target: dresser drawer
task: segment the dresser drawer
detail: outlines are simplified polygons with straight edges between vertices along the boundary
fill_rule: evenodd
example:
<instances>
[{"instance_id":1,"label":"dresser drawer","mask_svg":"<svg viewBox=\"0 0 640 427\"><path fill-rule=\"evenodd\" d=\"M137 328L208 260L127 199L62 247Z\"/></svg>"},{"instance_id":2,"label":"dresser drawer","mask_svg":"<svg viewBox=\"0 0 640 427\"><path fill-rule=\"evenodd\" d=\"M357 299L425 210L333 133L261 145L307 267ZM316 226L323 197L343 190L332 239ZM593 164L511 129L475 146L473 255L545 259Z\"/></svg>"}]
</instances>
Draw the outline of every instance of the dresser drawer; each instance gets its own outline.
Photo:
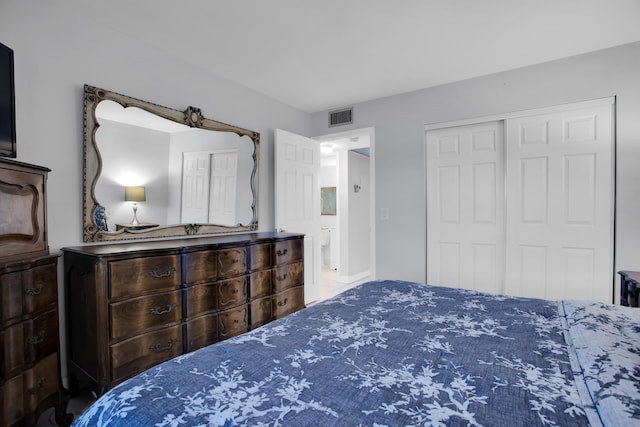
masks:
<instances>
[{"instance_id":1,"label":"dresser drawer","mask_svg":"<svg viewBox=\"0 0 640 427\"><path fill-rule=\"evenodd\" d=\"M284 290L304 283L304 266L303 262L298 262L296 263L283 265L273 269L272 274L273 290L275 294Z\"/></svg>"},{"instance_id":2,"label":"dresser drawer","mask_svg":"<svg viewBox=\"0 0 640 427\"><path fill-rule=\"evenodd\" d=\"M182 304L181 291L168 292L130 299L125 301L110 304L111 328L111 339L116 340L139 334L151 328L161 326L180 321L182 316Z\"/></svg>"},{"instance_id":3,"label":"dresser drawer","mask_svg":"<svg viewBox=\"0 0 640 427\"><path fill-rule=\"evenodd\" d=\"M302 285L277 294L273 296L273 309L274 319L278 319L301 309L304 308L304 286Z\"/></svg>"},{"instance_id":4,"label":"dresser drawer","mask_svg":"<svg viewBox=\"0 0 640 427\"><path fill-rule=\"evenodd\" d=\"M242 304L246 304L248 296L247 291L247 276L243 276L218 282L218 293L217 297L219 309L227 309Z\"/></svg>"},{"instance_id":5,"label":"dresser drawer","mask_svg":"<svg viewBox=\"0 0 640 427\"><path fill-rule=\"evenodd\" d=\"M0 275L0 325L16 322L20 320L22 314L23 306L22 300L24 295L22 280L22 272L20 271Z\"/></svg>"},{"instance_id":6,"label":"dresser drawer","mask_svg":"<svg viewBox=\"0 0 640 427\"><path fill-rule=\"evenodd\" d=\"M4 420L9 427L20 420L22 420L25 414L24 401L23 397L25 393L24 380L23 375L18 375L6 381L3 386L3 399L2 403L3 409L3 416L0 420Z\"/></svg>"},{"instance_id":7,"label":"dresser drawer","mask_svg":"<svg viewBox=\"0 0 640 427\"><path fill-rule=\"evenodd\" d=\"M295 261L302 260L304 255L303 248L303 239L292 239L288 240L280 241L275 242L273 249L273 261L274 265L279 265Z\"/></svg>"},{"instance_id":8,"label":"dresser drawer","mask_svg":"<svg viewBox=\"0 0 640 427\"><path fill-rule=\"evenodd\" d=\"M183 353L182 342L182 327L178 325L138 336L111 346L111 367L112 381L116 382L134 375L146 369L159 363L170 359Z\"/></svg>"},{"instance_id":9,"label":"dresser drawer","mask_svg":"<svg viewBox=\"0 0 640 427\"><path fill-rule=\"evenodd\" d=\"M272 270L264 270L262 271L254 272L250 274L250 295L252 300L266 296L272 294Z\"/></svg>"},{"instance_id":10,"label":"dresser drawer","mask_svg":"<svg viewBox=\"0 0 640 427\"><path fill-rule=\"evenodd\" d=\"M218 306L217 297L219 284L215 282L201 285L191 286L185 289L186 309L185 317L190 318L208 313L217 310Z\"/></svg>"},{"instance_id":11,"label":"dresser drawer","mask_svg":"<svg viewBox=\"0 0 640 427\"><path fill-rule=\"evenodd\" d=\"M18 323L5 329L0 336L0 341L2 341L2 358L0 361L0 369L2 372L2 378L8 378L21 372L24 365L24 345L23 341L24 337L24 323Z\"/></svg>"},{"instance_id":12,"label":"dresser drawer","mask_svg":"<svg viewBox=\"0 0 640 427\"><path fill-rule=\"evenodd\" d=\"M184 280L187 285L205 283L217 280L218 254L216 250L206 250L204 251L200 251L188 253L186 254L184 259L185 265L185 276Z\"/></svg>"},{"instance_id":13,"label":"dresser drawer","mask_svg":"<svg viewBox=\"0 0 640 427\"><path fill-rule=\"evenodd\" d=\"M23 300L23 310L24 314L33 313L49 309L56 306L57 296L57 264L53 263L47 265L35 267L24 271Z\"/></svg>"},{"instance_id":14,"label":"dresser drawer","mask_svg":"<svg viewBox=\"0 0 640 427\"><path fill-rule=\"evenodd\" d=\"M216 313L198 317L187 322L185 328L187 346L186 351L190 352L206 346L217 341L218 341L218 314Z\"/></svg>"},{"instance_id":15,"label":"dresser drawer","mask_svg":"<svg viewBox=\"0 0 640 427\"><path fill-rule=\"evenodd\" d=\"M271 267L272 243L264 243L262 244L254 244L249 247L250 253L250 270L254 271L269 268Z\"/></svg>"},{"instance_id":16,"label":"dresser drawer","mask_svg":"<svg viewBox=\"0 0 640 427\"><path fill-rule=\"evenodd\" d=\"M248 271L247 256L247 252L246 247L238 247L236 248L222 249L218 251L218 278L228 278L244 274Z\"/></svg>"},{"instance_id":17,"label":"dresser drawer","mask_svg":"<svg viewBox=\"0 0 640 427\"><path fill-rule=\"evenodd\" d=\"M223 311L218 314L218 335L220 340L226 339L238 335L247 331L248 329L248 306L246 305L234 309Z\"/></svg>"},{"instance_id":18,"label":"dresser drawer","mask_svg":"<svg viewBox=\"0 0 640 427\"><path fill-rule=\"evenodd\" d=\"M168 255L166 256L160 256L113 261L109 263L110 281L110 295L112 299L118 299L133 296L138 296L145 293L167 290L177 289L181 283L181 268L180 257L177 255Z\"/></svg>"},{"instance_id":19,"label":"dresser drawer","mask_svg":"<svg viewBox=\"0 0 640 427\"><path fill-rule=\"evenodd\" d=\"M250 328L253 329L265 324L273 320L273 307L272 302L273 298L272 296L269 296L254 300L250 303L251 323Z\"/></svg>"},{"instance_id":20,"label":"dresser drawer","mask_svg":"<svg viewBox=\"0 0 640 427\"><path fill-rule=\"evenodd\" d=\"M58 393L60 380L59 375L58 353L56 351L39 362L31 369L23 373L23 379L25 401L24 405L27 412L35 412L40 403L52 395Z\"/></svg>"},{"instance_id":21,"label":"dresser drawer","mask_svg":"<svg viewBox=\"0 0 640 427\"><path fill-rule=\"evenodd\" d=\"M28 321L24 321L24 336L23 340L24 346L24 362L27 364L33 363L47 355L57 350L59 344L58 339L58 317L57 310L50 310Z\"/></svg>"}]
</instances>

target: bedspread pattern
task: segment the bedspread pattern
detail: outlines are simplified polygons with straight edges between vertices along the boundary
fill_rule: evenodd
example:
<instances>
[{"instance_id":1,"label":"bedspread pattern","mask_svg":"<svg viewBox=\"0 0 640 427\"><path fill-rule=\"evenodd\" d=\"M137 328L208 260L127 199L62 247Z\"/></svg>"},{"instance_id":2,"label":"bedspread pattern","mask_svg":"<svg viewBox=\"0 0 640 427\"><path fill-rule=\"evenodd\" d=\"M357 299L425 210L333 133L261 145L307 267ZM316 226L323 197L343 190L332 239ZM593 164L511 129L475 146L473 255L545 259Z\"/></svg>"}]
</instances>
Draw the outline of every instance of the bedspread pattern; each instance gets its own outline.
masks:
<instances>
[{"instance_id":1,"label":"bedspread pattern","mask_svg":"<svg viewBox=\"0 0 640 427\"><path fill-rule=\"evenodd\" d=\"M335 426L456 425L485 426L588 425L601 419L579 374L581 362L593 363L600 355L582 356L566 344L564 325L580 324L579 315L594 323L585 328L595 329L603 319L590 318L589 311L577 303L568 308L549 301L489 295L470 291L395 281L371 282L238 337L187 354L157 366L129 380L104 395L75 422L74 426L125 425L165 426L224 425L310 425ZM630 405L615 407L626 412L617 421L639 415L638 399ZM584 333L575 339L577 346L587 347Z\"/></svg>"}]
</instances>

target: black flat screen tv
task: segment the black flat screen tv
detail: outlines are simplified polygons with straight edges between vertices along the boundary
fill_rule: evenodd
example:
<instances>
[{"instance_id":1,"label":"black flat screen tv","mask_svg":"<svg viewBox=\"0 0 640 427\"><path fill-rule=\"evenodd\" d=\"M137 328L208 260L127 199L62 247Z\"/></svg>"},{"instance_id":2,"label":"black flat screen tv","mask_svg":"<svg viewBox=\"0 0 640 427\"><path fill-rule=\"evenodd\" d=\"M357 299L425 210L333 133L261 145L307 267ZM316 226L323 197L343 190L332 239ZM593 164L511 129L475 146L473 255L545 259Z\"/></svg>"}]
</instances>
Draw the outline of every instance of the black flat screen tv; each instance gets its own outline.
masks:
<instances>
[{"instance_id":1,"label":"black flat screen tv","mask_svg":"<svg viewBox=\"0 0 640 427\"><path fill-rule=\"evenodd\" d=\"M16 158L16 145L15 110L14 65L13 54L13 50L1 43L0 44L0 156Z\"/></svg>"}]
</instances>

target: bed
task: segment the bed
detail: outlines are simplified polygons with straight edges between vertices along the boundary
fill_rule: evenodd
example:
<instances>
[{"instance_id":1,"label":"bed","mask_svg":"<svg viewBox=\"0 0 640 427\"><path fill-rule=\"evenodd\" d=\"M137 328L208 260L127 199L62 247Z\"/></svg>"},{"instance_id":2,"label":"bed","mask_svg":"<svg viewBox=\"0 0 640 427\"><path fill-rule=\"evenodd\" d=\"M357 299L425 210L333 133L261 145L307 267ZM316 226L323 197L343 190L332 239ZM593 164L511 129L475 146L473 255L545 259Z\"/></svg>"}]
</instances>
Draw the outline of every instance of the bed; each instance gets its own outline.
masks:
<instances>
[{"instance_id":1,"label":"bed","mask_svg":"<svg viewBox=\"0 0 640 427\"><path fill-rule=\"evenodd\" d=\"M621 306L567 300L558 302L484 294L472 291L399 281L372 281L235 338L220 342L160 364L122 383L103 395L74 422L74 426L386 426L409 425L485 426L617 426L640 425L640 310Z\"/></svg>"}]
</instances>

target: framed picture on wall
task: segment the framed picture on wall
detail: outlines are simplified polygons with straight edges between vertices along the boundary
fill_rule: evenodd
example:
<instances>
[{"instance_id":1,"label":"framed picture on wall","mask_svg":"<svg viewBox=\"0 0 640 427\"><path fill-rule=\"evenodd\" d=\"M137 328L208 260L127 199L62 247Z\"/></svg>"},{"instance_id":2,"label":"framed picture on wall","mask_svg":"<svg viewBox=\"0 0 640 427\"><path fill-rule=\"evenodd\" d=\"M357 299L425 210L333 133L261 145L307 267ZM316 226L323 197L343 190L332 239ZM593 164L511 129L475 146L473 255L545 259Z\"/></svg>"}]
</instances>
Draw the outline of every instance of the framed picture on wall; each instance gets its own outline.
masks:
<instances>
[{"instance_id":1,"label":"framed picture on wall","mask_svg":"<svg viewBox=\"0 0 640 427\"><path fill-rule=\"evenodd\" d=\"M336 187L321 187L321 215L336 215Z\"/></svg>"}]
</instances>

